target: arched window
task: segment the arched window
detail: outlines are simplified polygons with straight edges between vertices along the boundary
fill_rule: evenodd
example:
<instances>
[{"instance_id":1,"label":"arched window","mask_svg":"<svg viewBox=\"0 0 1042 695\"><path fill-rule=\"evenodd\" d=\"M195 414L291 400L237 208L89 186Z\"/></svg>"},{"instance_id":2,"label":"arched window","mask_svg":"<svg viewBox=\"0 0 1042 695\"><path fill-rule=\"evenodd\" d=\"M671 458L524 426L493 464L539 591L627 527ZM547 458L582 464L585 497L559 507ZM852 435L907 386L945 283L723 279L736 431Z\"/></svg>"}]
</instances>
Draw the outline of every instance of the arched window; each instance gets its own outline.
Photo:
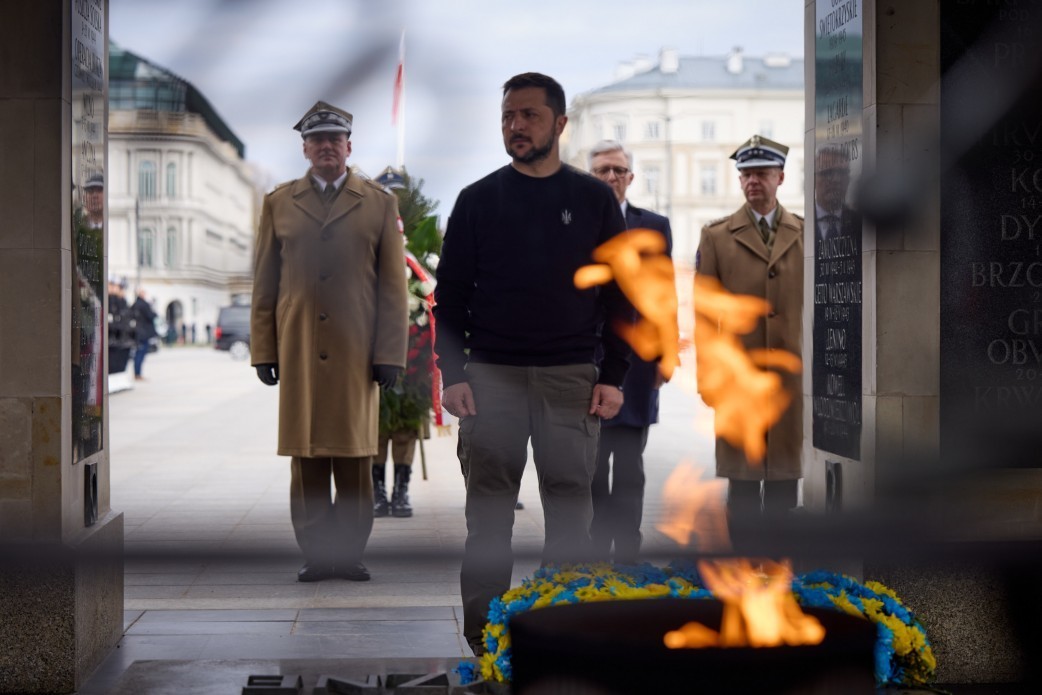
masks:
<instances>
[{"instance_id":1,"label":"arched window","mask_svg":"<svg viewBox=\"0 0 1042 695\"><path fill-rule=\"evenodd\" d=\"M157 184L156 180L157 174L155 162L149 161L143 161L139 163L138 176L138 197L142 200L155 200L157 192Z\"/></svg>"},{"instance_id":2,"label":"arched window","mask_svg":"<svg viewBox=\"0 0 1042 695\"><path fill-rule=\"evenodd\" d=\"M166 165L166 194L168 198L177 198L177 167L176 163L171 162Z\"/></svg>"},{"instance_id":3,"label":"arched window","mask_svg":"<svg viewBox=\"0 0 1042 695\"><path fill-rule=\"evenodd\" d=\"M178 267L180 260L179 255L180 247L178 229L171 227L167 229L166 238L165 266L169 268L174 268Z\"/></svg>"},{"instance_id":4,"label":"arched window","mask_svg":"<svg viewBox=\"0 0 1042 695\"><path fill-rule=\"evenodd\" d=\"M155 233L153 229L145 227L139 230L138 239L138 262L139 266L149 268L154 267L154 261Z\"/></svg>"}]
</instances>

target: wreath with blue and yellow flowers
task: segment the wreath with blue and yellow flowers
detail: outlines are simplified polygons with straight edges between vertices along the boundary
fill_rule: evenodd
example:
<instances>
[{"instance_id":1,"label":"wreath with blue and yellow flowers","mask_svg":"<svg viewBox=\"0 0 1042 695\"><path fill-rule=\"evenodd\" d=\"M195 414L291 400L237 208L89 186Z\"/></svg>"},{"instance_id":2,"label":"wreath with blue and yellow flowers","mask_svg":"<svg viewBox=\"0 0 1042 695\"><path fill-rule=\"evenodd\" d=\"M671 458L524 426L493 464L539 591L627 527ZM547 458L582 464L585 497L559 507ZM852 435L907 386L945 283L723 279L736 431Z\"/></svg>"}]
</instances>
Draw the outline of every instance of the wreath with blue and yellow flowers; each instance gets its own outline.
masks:
<instances>
[{"instance_id":1,"label":"wreath with blue and yellow flowers","mask_svg":"<svg viewBox=\"0 0 1042 695\"><path fill-rule=\"evenodd\" d=\"M483 633L485 651L476 664L463 661L457 669L464 683L475 680L479 675L487 681L510 682L512 678L510 636L507 626L511 617L519 613L548 606L583 602L666 597L700 599L714 598L706 588L693 562L673 562L665 568L644 564L614 568L606 564L542 567L532 576L490 603L488 621ZM877 627L875 654L875 678L878 686L926 686L935 678L936 661L924 628L893 591L878 582L870 581L863 584L846 575L823 571L815 571L795 577L792 584L793 593L800 605L840 611L872 621Z\"/></svg>"}]
</instances>

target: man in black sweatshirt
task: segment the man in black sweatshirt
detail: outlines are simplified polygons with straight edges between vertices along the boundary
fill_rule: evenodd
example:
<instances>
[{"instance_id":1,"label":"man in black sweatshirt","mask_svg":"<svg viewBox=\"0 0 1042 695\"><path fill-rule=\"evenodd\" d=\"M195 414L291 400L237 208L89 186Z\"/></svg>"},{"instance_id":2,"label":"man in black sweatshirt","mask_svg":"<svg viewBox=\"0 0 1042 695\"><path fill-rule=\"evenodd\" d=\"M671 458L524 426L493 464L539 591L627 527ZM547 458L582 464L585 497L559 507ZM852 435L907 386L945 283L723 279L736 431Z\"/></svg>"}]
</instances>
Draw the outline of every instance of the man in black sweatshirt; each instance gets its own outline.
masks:
<instances>
[{"instance_id":1,"label":"man in black sweatshirt","mask_svg":"<svg viewBox=\"0 0 1042 695\"><path fill-rule=\"evenodd\" d=\"M630 350L612 328L613 321L627 319L632 311L614 284L580 291L573 283L575 270L591 262L594 249L626 228L620 209L608 185L560 161L559 139L567 121L563 88L553 79L537 73L523 73L504 84L501 129L511 163L462 190L449 219L437 275L435 314L437 323L436 353L444 382L444 408L460 419L458 452L467 487L466 512L468 535L461 574L465 634L476 654L482 651L481 637L490 600L509 590L512 567L511 543L514 509L531 439L545 518L544 562L568 562L587 558L592 511L591 490L601 420L618 414ZM604 356L598 370L594 360L600 343Z\"/></svg>"}]
</instances>

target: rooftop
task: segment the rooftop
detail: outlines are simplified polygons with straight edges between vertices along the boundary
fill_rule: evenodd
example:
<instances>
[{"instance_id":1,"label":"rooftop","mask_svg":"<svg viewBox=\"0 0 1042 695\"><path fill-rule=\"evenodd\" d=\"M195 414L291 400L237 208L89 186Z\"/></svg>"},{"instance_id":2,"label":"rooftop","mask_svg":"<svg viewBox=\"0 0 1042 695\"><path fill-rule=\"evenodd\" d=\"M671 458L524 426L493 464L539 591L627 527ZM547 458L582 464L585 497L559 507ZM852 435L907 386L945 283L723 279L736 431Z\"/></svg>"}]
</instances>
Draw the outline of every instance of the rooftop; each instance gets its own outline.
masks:
<instances>
[{"instance_id":1,"label":"rooftop","mask_svg":"<svg viewBox=\"0 0 1042 695\"><path fill-rule=\"evenodd\" d=\"M109 110L148 110L160 112L181 113L188 112L200 115L212 131L220 138L233 146L240 158L244 158L245 146L220 116L201 92L187 80L109 41Z\"/></svg>"},{"instance_id":2,"label":"rooftop","mask_svg":"<svg viewBox=\"0 0 1042 695\"><path fill-rule=\"evenodd\" d=\"M802 90L804 86L804 58L772 53L762 57L746 57L739 47L726 56L679 56L675 50L665 49L660 54L658 63L654 64L645 55L632 62L619 65L615 82L586 92L584 96L619 92L697 89L770 90Z\"/></svg>"}]
</instances>

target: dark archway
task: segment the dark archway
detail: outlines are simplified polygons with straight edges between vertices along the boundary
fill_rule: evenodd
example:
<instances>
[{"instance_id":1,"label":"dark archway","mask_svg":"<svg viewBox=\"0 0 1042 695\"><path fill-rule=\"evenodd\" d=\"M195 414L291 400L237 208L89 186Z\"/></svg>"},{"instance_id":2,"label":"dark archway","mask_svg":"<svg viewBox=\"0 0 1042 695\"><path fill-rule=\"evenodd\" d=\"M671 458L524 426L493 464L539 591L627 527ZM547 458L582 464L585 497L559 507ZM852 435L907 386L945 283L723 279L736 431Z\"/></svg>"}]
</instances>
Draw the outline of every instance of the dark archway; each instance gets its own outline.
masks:
<instances>
[{"instance_id":1,"label":"dark archway","mask_svg":"<svg viewBox=\"0 0 1042 695\"><path fill-rule=\"evenodd\" d=\"M181 327L183 324L183 306L180 300L173 300L167 306L165 312L166 326L166 330L162 338L167 345L177 342Z\"/></svg>"}]
</instances>

